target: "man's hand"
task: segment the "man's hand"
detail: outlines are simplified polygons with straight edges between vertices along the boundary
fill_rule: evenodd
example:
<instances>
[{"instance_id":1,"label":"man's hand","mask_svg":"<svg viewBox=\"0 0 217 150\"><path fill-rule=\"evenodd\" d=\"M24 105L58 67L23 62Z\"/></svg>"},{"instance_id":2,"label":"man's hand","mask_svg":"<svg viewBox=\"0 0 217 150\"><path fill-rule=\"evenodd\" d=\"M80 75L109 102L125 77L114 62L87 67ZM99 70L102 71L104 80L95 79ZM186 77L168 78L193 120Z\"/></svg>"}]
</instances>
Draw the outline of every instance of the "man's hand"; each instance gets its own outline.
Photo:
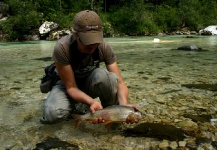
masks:
<instances>
[{"instance_id":1,"label":"man's hand","mask_svg":"<svg viewBox=\"0 0 217 150\"><path fill-rule=\"evenodd\" d=\"M93 115L97 109L98 110L103 109L103 108L100 102L95 101L91 104L90 109L92 113ZM99 118L95 118L92 123L96 124L101 123L105 122L104 121L101 117Z\"/></svg>"},{"instance_id":2,"label":"man's hand","mask_svg":"<svg viewBox=\"0 0 217 150\"><path fill-rule=\"evenodd\" d=\"M123 123L129 124L138 123L139 122L139 118L137 118L127 117L126 120L127 121ZM124 106L128 106L133 108L137 111L139 111L139 108L135 105L131 104L128 104Z\"/></svg>"},{"instance_id":3,"label":"man's hand","mask_svg":"<svg viewBox=\"0 0 217 150\"><path fill-rule=\"evenodd\" d=\"M95 118L92 123L94 124L103 123L105 122L101 117L99 118Z\"/></svg>"},{"instance_id":4,"label":"man's hand","mask_svg":"<svg viewBox=\"0 0 217 150\"><path fill-rule=\"evenodd\" d=\"M98 110L103 109L103 108L100 102L94 101L90 106L90 110L92 113L93 115L97 109Z\"/></svg>"},{"instance_id":5,"label":"man's hand","mask_svg":"<svg viewBox=\"0 0 217 150\"><path fill-rule=\"evenodd\" d=\"M139 109L136 105L130 104L128 104L124 106L128 106L133 108L137 111L139 111Z\"/></svg>"}]
</instances>

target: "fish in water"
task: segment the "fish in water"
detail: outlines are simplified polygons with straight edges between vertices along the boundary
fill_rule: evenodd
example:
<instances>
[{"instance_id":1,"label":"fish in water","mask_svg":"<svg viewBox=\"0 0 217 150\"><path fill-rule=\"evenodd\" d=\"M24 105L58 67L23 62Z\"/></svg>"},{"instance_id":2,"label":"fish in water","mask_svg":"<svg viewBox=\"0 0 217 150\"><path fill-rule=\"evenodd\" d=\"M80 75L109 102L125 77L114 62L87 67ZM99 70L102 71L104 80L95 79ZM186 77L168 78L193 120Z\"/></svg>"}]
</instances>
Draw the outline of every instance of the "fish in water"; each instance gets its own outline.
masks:
<instances>
[{"instance_id":1,"label":"fish in water","mask_svg":"<svg viewBox=\"0 0 217 150\"><path fill-rule=\"evenodd\" d=\"M128 106L116 105L112 105L100 110L98 110L93 114L90 112L86 114L82 115L74 114L72 114L72 117L76 120L76 124L75 127L78 127L82 121L88 121L92 122L95 118L100 118L100 117L105 121L104 123L108 128L112 123L117 122L125 122L126 120L133 121L138 120L138 122L141 118L141 112L137 111L133 108Z\"/></svg>"}]
</instances>

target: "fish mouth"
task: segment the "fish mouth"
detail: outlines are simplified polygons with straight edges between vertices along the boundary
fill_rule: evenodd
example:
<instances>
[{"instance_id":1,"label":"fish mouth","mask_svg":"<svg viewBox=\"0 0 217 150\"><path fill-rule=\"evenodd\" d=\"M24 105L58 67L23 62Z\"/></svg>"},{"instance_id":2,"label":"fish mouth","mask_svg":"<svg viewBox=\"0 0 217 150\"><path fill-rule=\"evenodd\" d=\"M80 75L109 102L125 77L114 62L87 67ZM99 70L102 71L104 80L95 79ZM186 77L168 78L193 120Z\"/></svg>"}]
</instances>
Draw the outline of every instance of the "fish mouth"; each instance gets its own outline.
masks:
<instances>
[{"instance_id":1,"label":"fish mouth","mask_svg":"<svg viewBox=\"0 0 217 150\"><path fill-rule=\"evenodd\" d=\"M127 117L127 120L135 121L139 121L142 117L141 113L139 112L135 112L133 113L134 112L130 113Z\"/></svg>"}]
</instances>

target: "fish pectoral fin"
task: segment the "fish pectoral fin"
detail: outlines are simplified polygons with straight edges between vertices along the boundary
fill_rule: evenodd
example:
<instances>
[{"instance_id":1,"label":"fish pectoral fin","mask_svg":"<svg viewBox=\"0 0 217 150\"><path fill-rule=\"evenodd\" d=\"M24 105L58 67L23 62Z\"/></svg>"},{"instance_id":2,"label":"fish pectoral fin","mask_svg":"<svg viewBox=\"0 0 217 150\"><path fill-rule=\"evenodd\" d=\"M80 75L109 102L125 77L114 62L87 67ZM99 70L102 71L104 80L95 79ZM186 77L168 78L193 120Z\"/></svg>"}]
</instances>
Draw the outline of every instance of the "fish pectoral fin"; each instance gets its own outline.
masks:
<instances>
[{"instance_id":1,"label":"fish pectoral fin","mask_svg":"<svg viewBox=\"0 0 217 150\"><path fill-rule=\"evenodd\" d=\"M83 120L76 120L75 124L75 128L78 128L80 125L82 121Z\"/></svg>"},{"instance_id":2,"label":"fish pectoral fin","mask_svg":"<svg viewBox=\"0 0 217 150\"><path fill-rule=\"evenodd\" d=\"M106 124L105 123L106 128L111 128L111 127L113 123L114 122L110 122Z\"/></svg>"},{"instance_id":3,"label":"fish pectoral fin","mask_svg":"<svg viewBox=\"0 0 217 150\"><path fill-rule=\"evenodd\" d=\"M75 128L78 128L80 125L82 121L81 116L77 114L72 114L72 116L75 120L76 121L75 124Z\"/></svg>"},{"instance_id":4,"label":"fish pectoral fin","mask_svg":"<svg viewBox=\"0 0 217 150\"><path fill-rule=\"evenodd\" d=\"M104 124L106 125L112 123L112 121L105 121Z\"/></svg>"},{"instance_id":5,"label":"fish pectoral fin","mask_svg":"<svg viewBox=\"0 0 217 150\"><path fill-rule=\"evenodd\" d=\"M112 121L108 120L104 122L104 123L106 127L107 128L111 128L111 127L113 123Z\"/></svg>"}]
</instances>

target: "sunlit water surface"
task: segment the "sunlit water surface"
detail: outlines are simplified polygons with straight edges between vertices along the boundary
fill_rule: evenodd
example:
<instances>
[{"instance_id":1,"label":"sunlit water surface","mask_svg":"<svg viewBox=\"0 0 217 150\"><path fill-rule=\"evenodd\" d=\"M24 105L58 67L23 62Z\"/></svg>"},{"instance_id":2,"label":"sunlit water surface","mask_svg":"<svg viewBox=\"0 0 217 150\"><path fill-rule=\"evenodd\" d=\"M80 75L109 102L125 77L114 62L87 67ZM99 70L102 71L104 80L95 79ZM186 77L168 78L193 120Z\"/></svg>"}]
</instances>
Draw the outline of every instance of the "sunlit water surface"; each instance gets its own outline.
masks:
<instances>
[{"instance_id":1,"label":"sunlit water surface","mask_svg":"<svg viewBox=\"0 0 217 150\"><path fill-rule=\"evenodd\" d=\"M119 67L122 73L124 79L129 88L129 99L130 103L137 104L143 112L147 113L148 119L143 122L164 122L170 124L177 125L182 122L187 120L183 116L185 113L196 114L204 113L216 118L217 104L217 91L209 88L204 88L206 89L186 87L182 85L208 85L217 84L217 36L193 36L193 38L187 38L184 36L163 36L155 37L150 36L148 37L133 37L111 38L105 38L111 45L117 55ZM139 144L141 149L148 147L146 143L157 142L156 139L140 138L135 137L131 138L120 135L115 130L109 129L105 129L103 125L93 125L89 123L85 123L78 129L74 129L74 120L72 120L54 125L44 125L40 124L39 120L42 114L43 103L48 94L41 94L39 88L41 78L43 75L43 68L51 63L50 58L56 41L32 41L28 42L0 43L0 66L1 70L0 74L0 146L3 149L21 148L26 149L34 149L37 143L40 143L48 137L55 137L61 140L78 145L80 149L101 149L110 149L111 147L119 149L124 148L138 148ZM184 45L189 45L194 44L208 51L196 52L198 51L188 51L172 50ZM212 136L213 141L217 141L217 129L208 121L208 131ZM153 42L154 38L159 38L161 42ZM206 124L201 126L197 124L198 128L206 128ZM148 146L153 147L153 143Z\"/></svg>"}]
</instances>

